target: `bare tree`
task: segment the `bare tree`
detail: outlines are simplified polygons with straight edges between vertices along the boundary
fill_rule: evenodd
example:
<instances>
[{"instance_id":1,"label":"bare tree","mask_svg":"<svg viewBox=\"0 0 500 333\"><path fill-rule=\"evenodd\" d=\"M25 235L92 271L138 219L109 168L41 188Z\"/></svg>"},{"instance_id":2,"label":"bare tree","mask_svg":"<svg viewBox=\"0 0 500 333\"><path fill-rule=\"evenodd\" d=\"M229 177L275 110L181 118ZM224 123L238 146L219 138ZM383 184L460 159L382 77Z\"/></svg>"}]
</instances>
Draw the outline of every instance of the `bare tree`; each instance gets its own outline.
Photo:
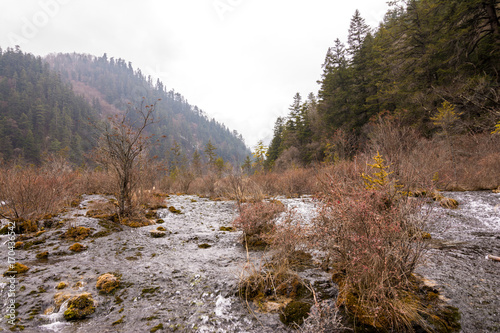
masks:
<instances>
[{"instance_id":1,"label":"bare tree","mask_svg":"<svg viewBox=\"0 0 500 333\"><path fill-rule=\"evenodd\" d=\"M100 134L96 151L96 161L116 172L118 189L117 198L120 217L125 216L130 216L133 211L132 193L136 185L136 179L138 167L138 163L141 157L144 156L150 144L150 137L144 135L146 127L154 122L154 112L157 102L153 104L146 104L144 96L139 108L130 106L128 110L123 114L108 117L108 121L100 124L93 124ZM135 114L130 113L135 110Z\"/></svg>"}]
</instances>

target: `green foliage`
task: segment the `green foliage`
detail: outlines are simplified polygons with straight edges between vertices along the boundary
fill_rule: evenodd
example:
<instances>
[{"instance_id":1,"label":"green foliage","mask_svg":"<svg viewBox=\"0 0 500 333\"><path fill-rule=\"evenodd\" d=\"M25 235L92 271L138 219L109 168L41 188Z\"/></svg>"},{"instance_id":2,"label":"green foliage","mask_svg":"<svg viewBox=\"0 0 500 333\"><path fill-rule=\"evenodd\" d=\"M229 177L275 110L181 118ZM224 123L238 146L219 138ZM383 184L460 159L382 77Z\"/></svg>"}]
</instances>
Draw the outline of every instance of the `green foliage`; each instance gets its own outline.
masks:
<instances>
[{"instance_id":1,"label":"green foliage","mask_svg":"<svg viewBox=\"0 0 500 333\"><path fill-rule=\"evenodd\" d=\"M471 132L482 132L491 128L491 118L496 117L500 104L500 98L498 94L500 63L500 33L497 2L478 0L423 0L403 1L390 1L390 8L383 21L376 30L370 31L359 11L355 12L351 20L348 32L347 46L337 38L327 51L323 67L317 103L303 111L305 106L296 94L286 122L277 123L270 149L269 166L292 147L296 148L303 163L335 158L335 150L330 145L324 155L317 147L323 147L331 141L332 133L340 129L362 141L370 128L370 121L381 112L388 111L397 116L403 126L410 126L428 138L434 133L434 125L441 127L445 135L456 126L458 117ZM431 120L431 113L443 100L447 101Z\"/></svg>"},{"instance_id":2,"label":"green foliage","mask_svg":"<svg viewBox=\"0 0 500 333\"><path fill-rule=\"evenodd\" d=\"M262 171L264 167L265 161L267 156L267 152L268 148L264 145L262 141L259 141L255 147L254 146L254 150L252 154L254 158L254 161L253 166L255 170L256 174Z\"/></svg>"}]
</instances>

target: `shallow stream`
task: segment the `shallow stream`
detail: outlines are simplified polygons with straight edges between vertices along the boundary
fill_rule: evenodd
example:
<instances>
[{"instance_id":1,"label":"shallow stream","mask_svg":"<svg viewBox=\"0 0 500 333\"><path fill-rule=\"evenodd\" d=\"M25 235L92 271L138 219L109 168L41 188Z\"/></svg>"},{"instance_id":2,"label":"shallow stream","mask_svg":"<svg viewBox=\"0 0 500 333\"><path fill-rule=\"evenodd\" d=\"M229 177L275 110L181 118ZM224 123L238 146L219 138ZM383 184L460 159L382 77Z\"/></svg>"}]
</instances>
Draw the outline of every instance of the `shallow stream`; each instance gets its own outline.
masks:
<instances>
[{"instance_id":1,"label":"shallow stream","mask_svg":"<svg viewBox=\"0 0 500 333\"><path fill-rule=\"evenodd\" d=\"M109 226L85 215L92 202L104 199L98 196L85 196L80 206L60 217L62 228L52 228L35 239L42 240L27 250L16 250L16 259L31 269L17 278L16 300L19 322L24 328L24 332L148 332L155 328L160 332L288 332L287 328L279 321L279 315L250 312L247 306L237 295L239 277L248 260L257 265L262 259L262 252L247 253L239 241L239 232L220 231L220 227L229 227L236 214L235 202L212 201L194 196L173 196L167 199L167 204L181 210L182 214L175 214L166 209L157 212L168 232L165 238L151 238L149 231L159 225L137 228L121 227L104 237L90 237L79 242L88 248L79 254L68 250L72 242L59 238L72 225L90 227L94 234L109 231ZM429 228L433 238L426 265L419 268L419 273L436 282L437 287L462 313L462 332L499 332L499 281L500 263L485 258L489 254L500 255L500 195L487 192L446 193L460 202L460 208L452 211L434 207ZM65 302L55 311L48 311L54 304L54 295L60 291L72 294L89 292L97 303L95 314L77 322L66 322L63 317ZM96 279L108 271L121 276L121 288L112 295L100 295L96 288ZM282 200L286 205L296 207L297 212L307 217L314 213L314 202L309 198ZM328 275L317 268L301 273L312 282L329 285ZM7 271L7 236L0 236L0 272ZM6 309L8 287L6 278L0 277L2 309ZM67 282L69 287L63 290L54 289L61 280ZM48 259L36 259L36 253L49 251ZM8 330L10 326L4 317L0 329Z\"/></svg>"}]
</instances>

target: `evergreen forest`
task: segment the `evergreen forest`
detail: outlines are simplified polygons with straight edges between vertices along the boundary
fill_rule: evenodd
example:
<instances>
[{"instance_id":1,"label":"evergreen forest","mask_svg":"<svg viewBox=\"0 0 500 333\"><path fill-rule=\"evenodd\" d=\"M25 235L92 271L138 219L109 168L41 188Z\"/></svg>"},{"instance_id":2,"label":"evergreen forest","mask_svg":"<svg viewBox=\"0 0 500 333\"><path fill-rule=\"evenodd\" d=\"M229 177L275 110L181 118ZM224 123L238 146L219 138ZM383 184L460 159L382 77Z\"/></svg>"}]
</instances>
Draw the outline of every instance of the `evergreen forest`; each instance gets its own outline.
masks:
<instances>
[{"instance_id":1,"label":"evergreen forest","mask_svg":"<svg viewBox=\"0 0 500 333\"><path fill-rule=\"evenodd\" d=\"M89 154L95 144L97 136L91 124L100 122L112 115L123 113L138 107L143 103L156 103L155 121L147 134L155 139L149 153L178 167L189 162L193 155L203 158L206 145L212 146L218 156L226 162L241 163L249 153L241 135L209 117L197 107L191 105L180 93L167 89L161 81L152 82L151 77L143 75L140 69L134 70L131 63L121 59L108 59L106 54L100 57L80 54L53 54L43 58L26 53L18 49L0 50L0 156L5 161L20 158L38 165L49 154L62 155L76 164L89 162ZM127 116L134 117L134 112L128 112Z\"/></svg>"},{"instance_id":2,"label":"evergreen forest","mask_svg":"<svg viewBox=\"0 0 500 333\"><path fill-rule=\"evenodd\" d=\"M499 87L500 53L499 2L494 0L451 0L401 0L390 2L390 9L377 29L371 30L357 9L353 15L348 30L347 44L337 38L327 50L317 95L311 93L305 100L298 92L293 98L289 114L276 120L273 139L270 144L266 164L269 170L277 163L304 165L317 161L330 161L352 156L361 149L369 137L370 128L375 120L381 117L396 119L399 125L411 127L424 137L431 138L439 129L435 120L438 111L446 102L458 118L454 130L456 134L491 132L500 118L500 91Z\"/></svg>"}]
</instances>

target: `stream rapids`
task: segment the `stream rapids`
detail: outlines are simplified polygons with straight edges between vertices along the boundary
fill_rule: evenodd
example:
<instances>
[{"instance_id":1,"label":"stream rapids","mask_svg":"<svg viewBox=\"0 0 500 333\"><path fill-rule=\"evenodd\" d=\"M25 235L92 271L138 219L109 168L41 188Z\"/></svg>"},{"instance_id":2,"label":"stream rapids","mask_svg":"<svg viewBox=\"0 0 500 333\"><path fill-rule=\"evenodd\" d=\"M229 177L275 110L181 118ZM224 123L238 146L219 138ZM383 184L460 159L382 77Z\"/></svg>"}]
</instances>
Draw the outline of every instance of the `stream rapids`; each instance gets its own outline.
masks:
<instances>
[{"instance_id":1,"label":"stream rapids","mask_svg":"<svg viewBox=\"0 0 500 333\"><path fill-rule=\"evenodd\" d=\"M158 216L167 230L166 237L152 238L149 233L156 225L133 229L125 226L114 226L113 232L106 234L110 227L97 219L84 216L93 202L108 199L95 195L86 195L79 206L58 217L61 227L48 229L29 250L15 250L15 260L31 268L28 272L17 277L15 296L18 330L22 326L25 332L61 332L65 333L120 332L164 332L290 332L279 320L279 314L250 311L247 305L237 295L239 277L248 261L258 263L262 258L262 252L247 252L239 241L240 232L221 231L221 227L229 227L236 216L236 204L230 201L213 201L195 196L172 196L167 199L167 204L180 210L183 214L175 214L166 209L158 210ZM433 206L427 229L433 235L427 257L417 272L433 282L438 290L461 312L462 333L500 332L500 263L487 258L488 254L500 256L500 195L489 192L452 192L444 195L457 199L460 204L458 209L451 210ZM54 295L59 292L74 294L89 292L97 303L95 312L87 318L76 322L66 322L63 317L66 304L54 308ZM106 235L101 237L90 237L79 242L87 247L86 251L74 253L68 249L72 242L59 238L71 226L89 227L95 235ZM96 288L96 279L105 272L121 276L121 286L113 295L101 295ZM295 199L280 199L286 206L293 207L302 215L315 215L315 203L310 197ZM12 329L5 316L9 303L9 281L3 275L0 279L0 295L2 307L2 319L0 331ZM316 267L302 273L309 281L335 288L328 275ZM0 236L0 272L8 271L8 236ZM37 259L36 254L48 250L48 259ZM69 286L62 291L54 288L63 280Z\"/></svg>"}]
</instances>

